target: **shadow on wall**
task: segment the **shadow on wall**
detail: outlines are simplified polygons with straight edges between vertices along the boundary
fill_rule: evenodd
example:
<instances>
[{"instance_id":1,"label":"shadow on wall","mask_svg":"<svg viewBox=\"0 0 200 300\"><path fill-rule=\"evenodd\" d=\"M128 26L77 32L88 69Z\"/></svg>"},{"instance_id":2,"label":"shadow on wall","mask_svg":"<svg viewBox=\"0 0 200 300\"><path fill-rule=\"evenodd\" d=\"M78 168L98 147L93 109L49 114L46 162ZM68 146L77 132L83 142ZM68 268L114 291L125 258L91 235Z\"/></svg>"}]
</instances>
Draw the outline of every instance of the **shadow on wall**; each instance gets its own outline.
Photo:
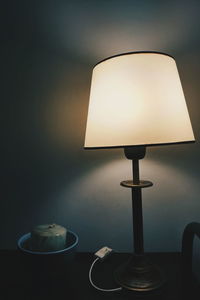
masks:
<instances>
[{"instance_id":1,"label":"shadow on wall","mask_svg":"<svg viewBox=\"0 0 200 300\"><path fill-rule=\"evenodd\" d=\"M6 13L1 20L4 30L2 37L1 57L3 58L1 69L3 76L3 82L1 90L1 98L3 110L2 118L3 124L3 136L1 148L1 200L0 204L1 234L0 248L16 247L16 241L21 234L28 231L37 224L55 221L60 224L60 219L55 208L58 193L78 176L96 166L110 157L110 153L105 154L104 157L99 157L98 153L93 153L93 160L86 156L83 151L85 124L91 74L91 68L90 64L79 59L77 55L75 57L65 49L51 45L41 28L37 18L40 7L37 1L17 6L13 4L13 11L9 10L9 19ZM44 211L40 210L44 206Z\"/></svg>"},{"instance_id":2,"label":"shadow on wall","mask_svg":"<svg viewBox=\"0 0 200 300\"><path fill-rule=\"evenodd\" d=\"M93 160L85 155L83 149L90 81L91 69L87 64L79 61L71 56L57 52L45 47L40 48L39 45L16 43L5 46L3 55L4 61L1 67L4 77L4 82L2 94L2 100L4 109L3 122L3 142L1 148L1 201L0 205L1 217L1 235L0 248L6 248L15 247L17 238L22 234L38 224L55 221L60 224L60 219L54 207L57 200L57 193L71 182L78 176L109 158L112 153L108 153L100 158L97 152L93 154ZM46 209L41 212L43 205Z\"/></svg>"}]
</instances>

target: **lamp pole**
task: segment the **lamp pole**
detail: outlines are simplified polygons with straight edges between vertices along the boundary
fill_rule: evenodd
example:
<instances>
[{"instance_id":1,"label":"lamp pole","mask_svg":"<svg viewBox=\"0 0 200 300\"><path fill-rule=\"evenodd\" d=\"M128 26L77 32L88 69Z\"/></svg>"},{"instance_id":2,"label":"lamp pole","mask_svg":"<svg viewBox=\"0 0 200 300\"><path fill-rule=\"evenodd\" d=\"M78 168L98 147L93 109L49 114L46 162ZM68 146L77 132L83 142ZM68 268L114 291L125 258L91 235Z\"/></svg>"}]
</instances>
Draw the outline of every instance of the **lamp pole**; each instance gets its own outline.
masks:
<instances>
[{"instance_id":1,"label":"lamp pole","mask_svg":"<svg viewBox=\"0 0 200 300\"><path fill-rule=\"evenodd\" d=\"M142 193L141 189L144 187L152 186L152 183L148 181L140 181L139 170L139 160L143 158L144 158L146 151L146 147L144 146L137 146L133 147L125 147L124 150L125 155L127 159L132 160L132 170L133 180L131 181L124 181L120 184L126 187L130 187L132 191L132 206L133 228L133 244L134 252L136 255L140 255L144 254L143 230L143 225L142 202Z\"/></svg>"},{"instance_id":2,"label":"lamp pole","mask_svg":"<svg viewBox=\"0 0 200 300\"><path fill-rule=\"evenodd\" d=\"M139 254L139 255L144 253L143 231L143 224L142 203L142 193L141 188L134 188L133 186L132 191L132 206L133 226L133 237L135 254ZM140 182L139 177L139 161L138 159L134 159L132 160L133 180L133 184L138 186Z\"/></svg>"},{"instance_id":3,"label":"lamp pole","mask_svg":"<svg viewBox=\"0 0 200 300\"><path fill-rule=\"evenodd\" d=\"M129 260L119 267L115 272L115 278L118 283L123 287L130 290L137 291L150 291L156 289L162 285L165 281L162 273L159 268L151 263L148 259L144 253L143 232L143 226L142 203L142 196L141 189L143 188L153 186L152 182L140 180L139 175L139 159L144 158L146 150L145 146L136 146L132 147L125 147L124 151L126 158L132 160L133 176L133 180L122 181L121 185L125 187L131 188L132 192L132 206L133 228L133 240L134 250L133 254Z\"/></svg>"}]
</instances>

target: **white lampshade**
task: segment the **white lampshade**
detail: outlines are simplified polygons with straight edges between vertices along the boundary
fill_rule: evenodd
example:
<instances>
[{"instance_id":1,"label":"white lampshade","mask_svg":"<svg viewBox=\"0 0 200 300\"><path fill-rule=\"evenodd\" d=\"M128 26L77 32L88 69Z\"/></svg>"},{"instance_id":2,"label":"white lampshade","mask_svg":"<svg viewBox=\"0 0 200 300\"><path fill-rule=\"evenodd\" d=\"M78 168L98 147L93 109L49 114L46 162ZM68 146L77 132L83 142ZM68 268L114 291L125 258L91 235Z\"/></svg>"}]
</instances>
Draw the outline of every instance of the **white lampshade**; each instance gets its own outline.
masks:
<instances>
[{"instance_id":1,"label":"white lampshade","mask_svg":"<svg viewBox=\"0 0 200 300\"><path fill-rule=\"evenodd\" d=\"M85 141L85 148L121 147L126 146L167 144L170 143L180 143L194 141L194 136L180 80L175 60L170 56L166 54L154 52L134 52L111 57L97 64L93 70L88 114Z\"/></svg>"}]
</instances>

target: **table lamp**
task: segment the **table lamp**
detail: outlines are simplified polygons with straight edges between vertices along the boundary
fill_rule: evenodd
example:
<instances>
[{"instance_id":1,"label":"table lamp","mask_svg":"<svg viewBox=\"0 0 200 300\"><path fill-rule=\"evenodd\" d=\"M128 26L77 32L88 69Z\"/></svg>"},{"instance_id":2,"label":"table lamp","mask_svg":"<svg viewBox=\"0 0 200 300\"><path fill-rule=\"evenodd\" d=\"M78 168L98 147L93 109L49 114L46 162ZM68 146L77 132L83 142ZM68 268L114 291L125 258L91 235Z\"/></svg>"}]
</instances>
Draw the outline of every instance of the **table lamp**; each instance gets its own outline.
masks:
<instances>
[{"instance_id":1,"label":"table lamp","mask_svg":"<svg viewBox=\"0 0 200 300\"><path fill-rule=\"evenodd\" d=\"M143 236L142 198L141 189L152 186L152 182L140 180L139 175L139 159L144 158L147 145L150 146L194 142L195 141L191 124L182 88L178 72L174 58L167 54L159 52L147 51L141 52L133 52L120 54L107 58L96 64L93 70L89 104L84 149L118 148L123 147L126 158L132 160L133 176L132 180L121 181L121 185L131 189L132 193L133 235L133 239L134 251L130 259L116 269L114 273L115 278L120 286L132 291L150 291L158 288L166 281L161 270L155 265L151 263L144 253Z\"/></svg>"}]
</instances>

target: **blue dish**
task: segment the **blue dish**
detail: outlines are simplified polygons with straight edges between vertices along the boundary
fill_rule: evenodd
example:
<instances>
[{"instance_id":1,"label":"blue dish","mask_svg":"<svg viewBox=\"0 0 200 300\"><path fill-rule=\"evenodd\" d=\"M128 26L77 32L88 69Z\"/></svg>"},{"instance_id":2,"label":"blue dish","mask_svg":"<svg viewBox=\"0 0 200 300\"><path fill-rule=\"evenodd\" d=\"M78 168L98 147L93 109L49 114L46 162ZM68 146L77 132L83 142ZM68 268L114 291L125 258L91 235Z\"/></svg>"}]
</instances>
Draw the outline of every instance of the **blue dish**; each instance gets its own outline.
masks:
<instances>
[{"instance_id":1,"label":"blue dish","mask_svg":"<svg viewBox=\"0 0 200 300\"><path fill-rule=\"evenodd\" d=\"M24 253L34 255L38 255L42 256L49 255L56 255L65 254L65 255L68 253L75 252L78 244L78 235L73 232L69 230L67 232L67 237L66 248L65 248L61 250L44 252L34 251L32 251L30 247L30 243L31 233L24 234L18 241L17 243L18 249Z\"/></svg>"}]
</instances>

